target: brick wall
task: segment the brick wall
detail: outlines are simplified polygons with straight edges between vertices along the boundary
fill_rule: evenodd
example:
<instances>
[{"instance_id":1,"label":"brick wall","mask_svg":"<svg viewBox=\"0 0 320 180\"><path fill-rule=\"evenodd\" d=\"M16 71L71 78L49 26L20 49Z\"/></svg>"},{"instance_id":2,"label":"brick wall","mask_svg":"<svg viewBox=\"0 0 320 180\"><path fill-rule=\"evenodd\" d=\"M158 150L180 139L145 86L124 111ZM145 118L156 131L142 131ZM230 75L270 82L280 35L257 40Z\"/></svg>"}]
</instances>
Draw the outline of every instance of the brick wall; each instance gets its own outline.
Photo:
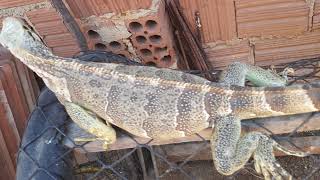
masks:
<instances>
[{"instance_id":1,"label":"brick wall","mask_svg":"<svg viewBox=\"0 0 320 180\"><path fill-rule=\"evenodd\" d=\"M195 14L198 13L201 24L200 32L203 46L213 67L222 68L234 61L239 61L261 65L267 65L293 61L305 58L320 56L319 48L320 14L320 0L310 1L300 0L179 0L182 8L193 31L196 32ZM167 17L163 13L161 8L155 8L158 0L113 0L109 1L101 0L65 0L65 4L76 20L86 38L90 49L108 50L124 56L162 67L170 67L177 60L173 40L174 35L170 30ZM80 50L75 37L69 31L58 12L52 7L49 1L41 0L15 0L13 1L0 1L0 12L6 9L23 7L25 11L24 15L31 23L54 53L61 56L70 57L77 54ZM129 26L130 22L138 22L142 27L148 18L159 18L154 20L161 28L157 30L157 34L164 40L160 45L149 42L149 34L143 33L154 33L150 31L132 32ZM30 10L26 7L38 3L48 3L45 7L35 7ZM160 61L164 57L171 57L171 62ZM90 33L98 33L98 37L91 38ZM161 56L157 53L155 49L162 49ZM156 12L148 13L153 7ZM107 36L116 36L112 40ZM146 50L141 52L141 48ZM0 14L1 18L5 16Z\"/></svg>"},{"instance_id":2,"label":"brick wall","mask_svg":"<svg viewBox=\"0 0 320 180\"><path fill-rule=\"evenodd\" d=\"M320 0L311 1L299 0L223 0L199 0L195 1L191 0L179 0L191 26L195 29L195 12L199 12L202 25L202 37L204 46L208 55L209 60L213 67L222 68L234 61L239 61L258 64L259 65L268 65L289 62L301 59L320 56L320 35L318 31L320 31Z\"/></svg>"}]
</instances>

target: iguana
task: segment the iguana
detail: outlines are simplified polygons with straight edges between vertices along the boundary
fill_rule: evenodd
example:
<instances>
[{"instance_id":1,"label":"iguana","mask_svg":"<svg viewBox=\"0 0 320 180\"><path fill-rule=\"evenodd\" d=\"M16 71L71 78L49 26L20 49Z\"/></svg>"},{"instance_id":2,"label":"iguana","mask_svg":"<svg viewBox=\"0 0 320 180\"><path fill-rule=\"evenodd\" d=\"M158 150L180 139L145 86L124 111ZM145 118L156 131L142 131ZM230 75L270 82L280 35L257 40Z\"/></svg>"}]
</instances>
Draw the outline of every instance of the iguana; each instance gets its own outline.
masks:
<instances>
[{"instance_id":1,"label":"iguana","mask_svg":"<svg viewBox=\"0 0 320 180\"><path fill-rule=\"evenodd\" d=\"M6 47L19 59L42 78L47 86L55 93L60 101L65 107L71 118L81 127L105 142L106 146L116 141L116 134L111 125L117 126L136 136L158 139L167 139L183 137L196 133L208 127L214 127L211 140L214 165L219 172L225 175L230 175L242 168L249 158L253 155L256 171L263 174L267 180L272 176L278 179L286 178L291 179L291 175L280 166L273 155L273 148L277 148L285 153L297 156L305 156L306 153L291 151L281 146L267 136L258 132L251 132L241 136L241 120L253 118L295 114L318 111L320 107L320 84L299 85L290 87L282 87L286 83L283 79L270 72L257 67L238 63L232 65L223 75L221 83L213 83L200 77L174 70L143 66L129 66L110 63L101 63L85 62L70 58L64 58L53 55L36 34L28 26L23 20L11 17L4 18L0 39L1 44ZM259 86L274 86L272 87L243 87L246 79Z\"/></svg>"}]
</instances>

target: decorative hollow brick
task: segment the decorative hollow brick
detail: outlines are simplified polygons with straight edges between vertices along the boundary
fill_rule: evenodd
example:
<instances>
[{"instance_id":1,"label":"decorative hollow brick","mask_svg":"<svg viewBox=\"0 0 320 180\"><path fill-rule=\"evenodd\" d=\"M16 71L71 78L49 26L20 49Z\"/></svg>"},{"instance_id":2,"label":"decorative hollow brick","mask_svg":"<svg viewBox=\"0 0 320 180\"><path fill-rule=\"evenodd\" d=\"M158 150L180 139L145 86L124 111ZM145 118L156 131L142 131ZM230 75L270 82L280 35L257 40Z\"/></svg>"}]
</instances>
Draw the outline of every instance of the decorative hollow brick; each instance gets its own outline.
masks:
<instances>
[{"instance_id":1,"label":"decorative hollow brick","mask_svg":"<svg viewBox=\"0 0 320 180\"><path fill-rule=\"evenodd\" d=\"M164 3L161 3L157 12L137 19L129 19L126 21L127 29L132 35L130 38L133 45L137 50L141 58L143 63L153 65L160 67L170 67L175 66L177 60L174 48L173 34L170 26L170 22L164 8L165 8Z\"/></svg>"}]
</instances>

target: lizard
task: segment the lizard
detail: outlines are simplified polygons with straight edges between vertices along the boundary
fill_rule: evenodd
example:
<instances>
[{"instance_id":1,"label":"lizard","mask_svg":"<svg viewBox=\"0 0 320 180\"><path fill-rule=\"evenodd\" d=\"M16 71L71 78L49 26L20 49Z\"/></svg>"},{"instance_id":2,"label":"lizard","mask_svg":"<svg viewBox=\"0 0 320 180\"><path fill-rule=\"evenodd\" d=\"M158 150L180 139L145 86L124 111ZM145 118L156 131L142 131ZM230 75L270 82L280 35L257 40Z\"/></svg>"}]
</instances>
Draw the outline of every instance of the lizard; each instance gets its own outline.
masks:
<instances>
[{"instance_id":1,"label":"lizard","mask_svg":"<svg viewBox=\"0 0 320 180\"><path fill-rule=\"evenodd\" d=\"M20 18L8 17L3 20L3 25L0 36L0 43L21 61L43 79L45 83L56 95L65 108L72 120L85 130L105 142L105 149L116 140L116 133L112 126L116 126L136 136L157 139L170 139L188 136L209 127L213 128L211 144L214 165L218 172L225 175L230 175L241 169L251 156L253 156L255 169L267 179L274 177L278 179L292 179L292 177L276 160L273 153L273 148L277 148L287 154L303 157L308 153L292 151L283 147L266 135L256 132L251 132L241 136L241 120L319 111L320 105L320 83L283 87L287 82L271 73L255 66L236 63L223 75L221 83L213 83L201 77L169 69L162 69L146 66L129 66L110 63L85 62L72 58L64 58L54 55L37 34ZM267 87L244 87L245 78L257 85Z\"/></svg>"}]
</instances>

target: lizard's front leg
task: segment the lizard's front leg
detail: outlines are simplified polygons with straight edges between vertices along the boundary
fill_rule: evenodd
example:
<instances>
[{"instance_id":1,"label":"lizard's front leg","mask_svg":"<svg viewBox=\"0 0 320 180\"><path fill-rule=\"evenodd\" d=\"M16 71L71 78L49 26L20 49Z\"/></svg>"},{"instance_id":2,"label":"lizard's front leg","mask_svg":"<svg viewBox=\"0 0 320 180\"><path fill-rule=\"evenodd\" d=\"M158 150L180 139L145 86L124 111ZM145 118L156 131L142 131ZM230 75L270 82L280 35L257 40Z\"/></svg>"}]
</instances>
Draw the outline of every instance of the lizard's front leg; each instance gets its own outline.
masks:
<instances>
[{"instance_id":1,"label":"lizard's front leg","mask_svg":"<svg viewBox=\"0 0 320 180\"><path fill-rule=\"evenodd\" d=\"M271 87L286 86L287 82L287 78L281 76L270 70L266 70L261 68L257 66L250 65L237 62L233 62L235 63L230 64L225 71L223 71L220 77L219 83L226 85L230 85L245 86L245 81L248 80L256 86L265 87ZM283 72L284 74L282 75L286 76L287 72Z\"/></svg>"},{"instance_id":2,"label":"lizard's front leg","mask_svg":"<svg viewBox=\"0 0 320 180\"><path fill-rule=\"evenodd\" d=\"M103 140L104 142L104 148L107 149L108 145L111 144L116 141L116 131L112 128L110 124L106 124L100 119L92 113L89 112L80 106L73 103L67 102L63 103L67 112L71 119L83 129L88 132L96 136L99 140Z\"/></svg>"}]
</instances>

